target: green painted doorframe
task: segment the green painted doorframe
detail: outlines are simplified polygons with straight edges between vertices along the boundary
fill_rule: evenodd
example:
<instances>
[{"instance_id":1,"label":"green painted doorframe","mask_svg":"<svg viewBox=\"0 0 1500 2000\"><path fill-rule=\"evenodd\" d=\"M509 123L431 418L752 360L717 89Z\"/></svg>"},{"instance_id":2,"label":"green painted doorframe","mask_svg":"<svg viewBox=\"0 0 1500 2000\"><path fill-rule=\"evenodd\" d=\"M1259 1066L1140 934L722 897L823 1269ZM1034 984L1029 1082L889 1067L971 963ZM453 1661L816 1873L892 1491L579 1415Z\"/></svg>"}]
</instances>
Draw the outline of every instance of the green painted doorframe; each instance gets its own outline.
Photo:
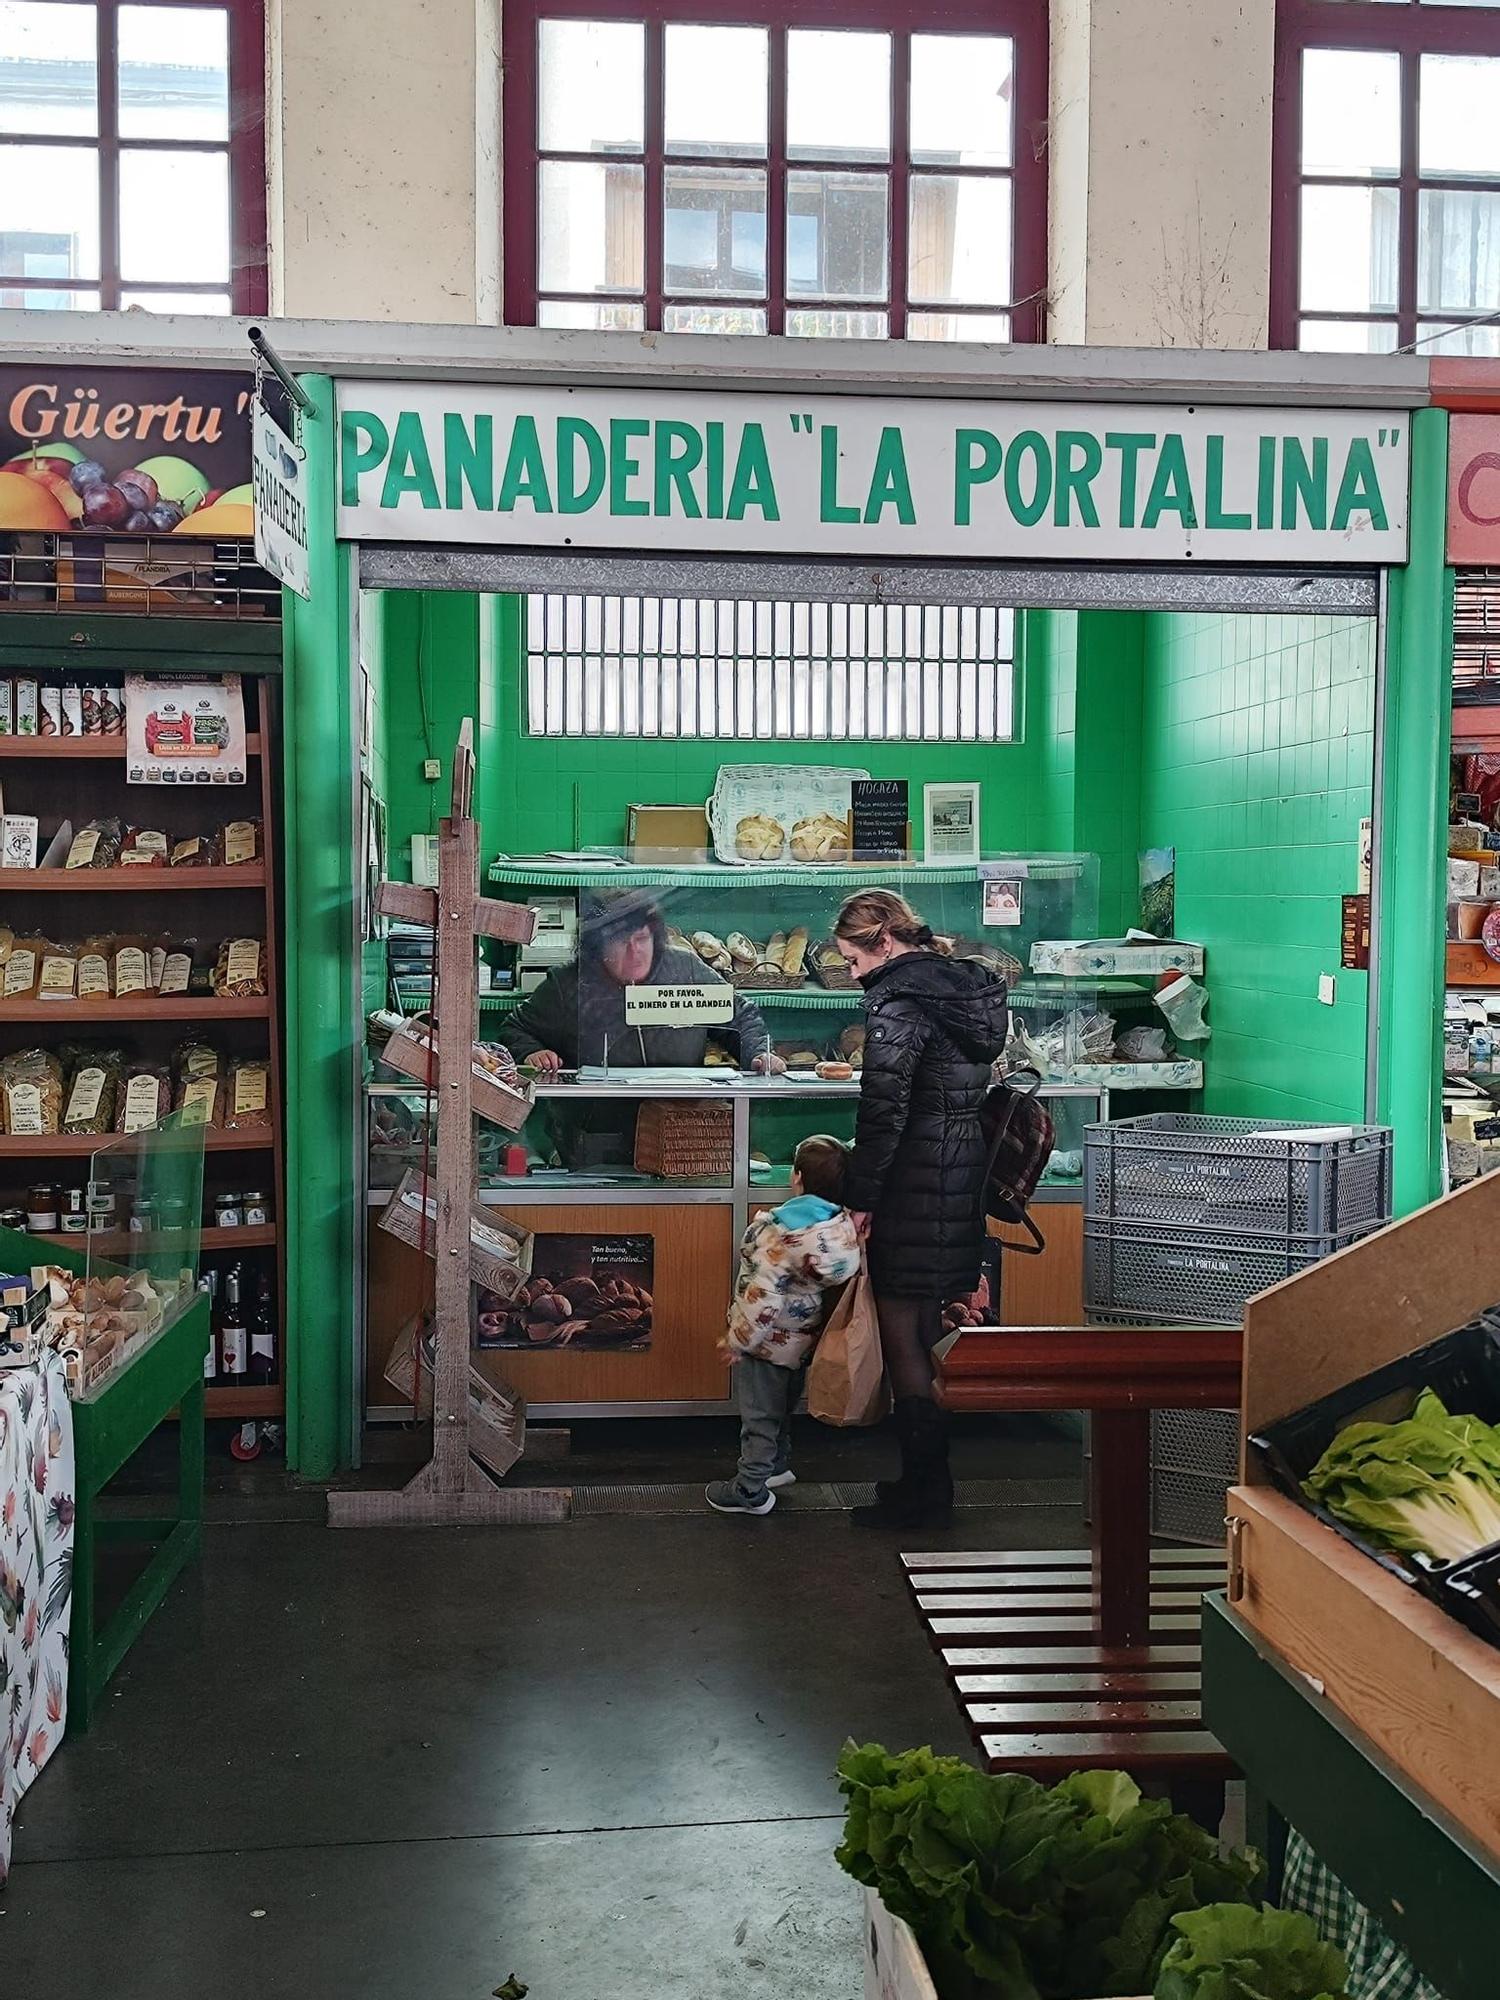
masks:
<instances>
[{"instance_id":1,"label":"green painted doorframe","mask_svg":"<svg viewBox=\"0 0 1500 2000\"><path fill-rule=\"evenodd\" d=\"M1453 574L1445 565L1447 414L1434 408L1412 414L1409 554L1406 568L1388 571L1381 702L1382 727L1375 938L1375 1114L1394 1129L1396 1210L1401 1215L1436 1197L1442 1187L1441 1036L1445 970L1448 760L1451 743Z\"/></svg>"}]
</instances>

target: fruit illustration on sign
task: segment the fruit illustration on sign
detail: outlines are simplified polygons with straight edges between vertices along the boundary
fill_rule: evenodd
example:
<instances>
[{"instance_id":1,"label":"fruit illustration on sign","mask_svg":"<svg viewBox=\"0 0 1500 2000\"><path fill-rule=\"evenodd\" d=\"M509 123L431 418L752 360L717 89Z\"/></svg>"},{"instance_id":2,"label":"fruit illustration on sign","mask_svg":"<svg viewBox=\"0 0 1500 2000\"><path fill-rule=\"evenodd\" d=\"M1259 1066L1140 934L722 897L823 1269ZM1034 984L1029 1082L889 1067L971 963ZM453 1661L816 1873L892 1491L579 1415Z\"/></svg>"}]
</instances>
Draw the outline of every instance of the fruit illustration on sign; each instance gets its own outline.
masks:
<instances>
[{"instance_id":1,"label":"fruit illustration on sign","mask_svg":"<svg viewBox=\"0 0 1500 2000\"><path fill-rule=\"evenodd\" d=\"M204 474L187 460L172 455L162 455L143 460L136 470L152 479L158 490L160 501L178 505L186 516L206 502L210 490Z\"/></svg>"},{"instance_id":2,"label":"fruit illustration on sign","mask_svg":"<svg viewBox=\"0 0 1500 2000\"><path fill-rule=\"evenodd\" d=\"M35 530L49 532L65 532L72 524L72 519L50 484L26 474L0 468L0 530Z\"/></svg>"},{"instance_id":3,"label":"fruit illustration on sign","mask_svg":"<svg viewBox=\"0 0 1500 2000\"><path fill-rule=\"evenodd\" d=\"M165 453L113 472L68 442L45 442L30 447L0 466L0 528L60 532L75 527L85 531L160 534L180 532L248 539L254 530L248 485L223 493L210 488L207 476L188 459ZM230 503L226 512L211 511L221 502Z\"/></svg>"},{"instance_id":4,"label":"fruit illustration on sign","mask_svg":"<svg viewBox=\"0 0 1500 2000\"><path fill-rule=\"evenodd\" d=\"M221 498L185 519L175 529L176 533L185 535L214 536L226 539L251 537L254 531L253 510L249 501L239 502Z\"/></svg>"}]
</instances>

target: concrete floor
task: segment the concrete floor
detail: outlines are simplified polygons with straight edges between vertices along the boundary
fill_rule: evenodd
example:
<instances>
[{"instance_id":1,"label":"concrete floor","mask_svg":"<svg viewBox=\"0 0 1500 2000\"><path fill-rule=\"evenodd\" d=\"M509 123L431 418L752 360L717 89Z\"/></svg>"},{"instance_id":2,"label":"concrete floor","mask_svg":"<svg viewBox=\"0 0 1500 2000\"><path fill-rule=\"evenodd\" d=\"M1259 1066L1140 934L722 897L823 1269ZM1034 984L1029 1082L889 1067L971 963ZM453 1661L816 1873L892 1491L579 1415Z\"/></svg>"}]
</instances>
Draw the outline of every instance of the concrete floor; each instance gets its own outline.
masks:
<instances>
[{"instance_id":1,"label":"concrete floor","mask_svg":"<svg viewBox=\"0 0 1500 2000\"><path fill-rule=\"evenodd\" d=\"M200 1568L181 1582L128 1658L89 1737L68 1740L23 1806L0 1924L7 1991L66 2000L483 2000L514 1970L538 2000L854 2000L860 1988L856 1890L832 1863L840 1816L831 1768L845 1735L966 1752L966 1734L908 1602L895 1557L904 1538L856 1533L843 1515L782 1509L762 1522L703 1516L581 1518L559 1528L489 1532L328 1532L317 1502L259 1469L225 1473ZM972 1428L961 1444L960 1471L1015 1480L1012 1506L961 1512L953 1531L916 1538L920 1546L1061 1546L1079 1543L1078 1446L1040 1424ZM567 1477L685 1479L718 1469L729 1430L712 1424L661 1437L609 1428L575 1459ZM873 1477L879 1442L808 1430L801 1463L814 1479Z\"/></svg>"}]
</instances>

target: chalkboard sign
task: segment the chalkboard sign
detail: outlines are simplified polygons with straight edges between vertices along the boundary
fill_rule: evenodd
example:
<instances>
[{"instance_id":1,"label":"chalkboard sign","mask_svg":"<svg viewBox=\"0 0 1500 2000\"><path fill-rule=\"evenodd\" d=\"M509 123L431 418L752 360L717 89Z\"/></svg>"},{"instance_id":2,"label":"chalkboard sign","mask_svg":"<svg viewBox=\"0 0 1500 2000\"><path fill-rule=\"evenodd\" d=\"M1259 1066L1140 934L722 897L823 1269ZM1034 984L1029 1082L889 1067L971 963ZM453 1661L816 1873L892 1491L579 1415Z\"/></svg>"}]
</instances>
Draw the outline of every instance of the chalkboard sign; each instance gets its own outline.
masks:
<instances>
[{"instance_id":1,"label":"chalkboard sign","mask_svg":"<svg viewBox=\"0 0 1500 2000\"><path fill-rule=\"evenodd\" d=\"M907 780L857 779L851 782L851 847L856 858L904 860L908 853L909 813L909 785Z\"/></svg>"}]
</instances>

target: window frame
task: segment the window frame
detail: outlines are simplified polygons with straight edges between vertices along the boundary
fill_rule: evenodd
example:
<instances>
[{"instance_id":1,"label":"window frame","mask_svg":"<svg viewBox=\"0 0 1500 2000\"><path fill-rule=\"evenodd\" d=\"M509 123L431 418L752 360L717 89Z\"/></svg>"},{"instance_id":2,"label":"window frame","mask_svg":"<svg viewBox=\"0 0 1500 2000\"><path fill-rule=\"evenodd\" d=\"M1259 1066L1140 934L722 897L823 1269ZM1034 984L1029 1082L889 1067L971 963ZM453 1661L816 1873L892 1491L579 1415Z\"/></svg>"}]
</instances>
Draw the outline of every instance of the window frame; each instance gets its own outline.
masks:
<instances>
[{"instance_id":1,"label":"window frame","mask_svg":"<svg viewBox=\"0 0 1500 2000\"><path fill-rule=\"evenodd\" d=\"M952 313L955 318L1009 312L1011 342L1032 343L1046 340L1047 233L1048 10L1044 0L761 0L720 11L707 0L506 0L502 22L502 209L505 324L536 325L541 288L538 281L538 23L545 18L645 23L644 319L646 331L662 330L665 302L663 238L664 137L664 28L673 24L768 27L768 140L765 158L743 163L766 172L766 331L782 334L787 311L886 312L889 339L904 338L911 313ZM1013 157L1007 170L1012 184L1012 301L1009 305L956 308L910 301L907 256L911 164L909 158L908 36L913 32L1006 35L1014 41ZM885 302L789 297L786 284L786 178L789 171L827 171L823 160L788 160L785 127L785 32L792 28L882 32L892 35L890 161L858 163L858 169L886 172L890 191L888 296ZM945 165L917 172L983 177L996 169ZM701 306L746 303L704 296L692 301ZM704 158L705 168L734 163ZM548 159L576 156L549 151Z\"/></svg>"},{"instance_id":2,"label":"window frame","mask_svg":"<svg viewBox=\"0 0 1500 2000\"><path fill-rule=\"evenodd\" d=\"M266 78L264 0L87 0L96 10L98 131L94 134L0 134L0 142L41 146L92 147L99 159L100 272L97 280L21 277L0 272L0 291L98 291L100 310L119 310L124 291L139 295L229 292L231 314L257 316L269 310L265 120ZM120 138L118 112L118 13L122 4L165 10L205 4L218 7L227 14L228 90L228 140ZM229 182L230 272L227 284L181 280L131 281L121 276L119 242L120 155L126 150L221 153L227 157ZM67 0L38 0L38 4L67 4Z\"/></svg>"},{"instance_id":3,"label":"window frame","mask_svg":"<svg viewBox=\"0 0 1500 2000\"><path fill-rule=\"evenodd\" d=\"M1493 317L1493 310L1419 309L1417 296L1420 195L1423 190L1500 191L1500 177L1424 175L1419 171L1420 66L1423 55L1473 55L1500 59L1500 6L1434 4L1434 0L1276 0L1272 137L1269 346L1297 350L1302 317L1358 324L1395 321L1397 351L1417 341L1419 322L1457 325ZM1303 54L1312 49L1393 53L1400 59L1400 162L1396 175L1374 177L1323 175L1304 177L1301 166ZM1301 309L1301 192L1307 183L1398 189L1399 206L1396 312L1347 313Z\"/></svg>"}]
</instances>

